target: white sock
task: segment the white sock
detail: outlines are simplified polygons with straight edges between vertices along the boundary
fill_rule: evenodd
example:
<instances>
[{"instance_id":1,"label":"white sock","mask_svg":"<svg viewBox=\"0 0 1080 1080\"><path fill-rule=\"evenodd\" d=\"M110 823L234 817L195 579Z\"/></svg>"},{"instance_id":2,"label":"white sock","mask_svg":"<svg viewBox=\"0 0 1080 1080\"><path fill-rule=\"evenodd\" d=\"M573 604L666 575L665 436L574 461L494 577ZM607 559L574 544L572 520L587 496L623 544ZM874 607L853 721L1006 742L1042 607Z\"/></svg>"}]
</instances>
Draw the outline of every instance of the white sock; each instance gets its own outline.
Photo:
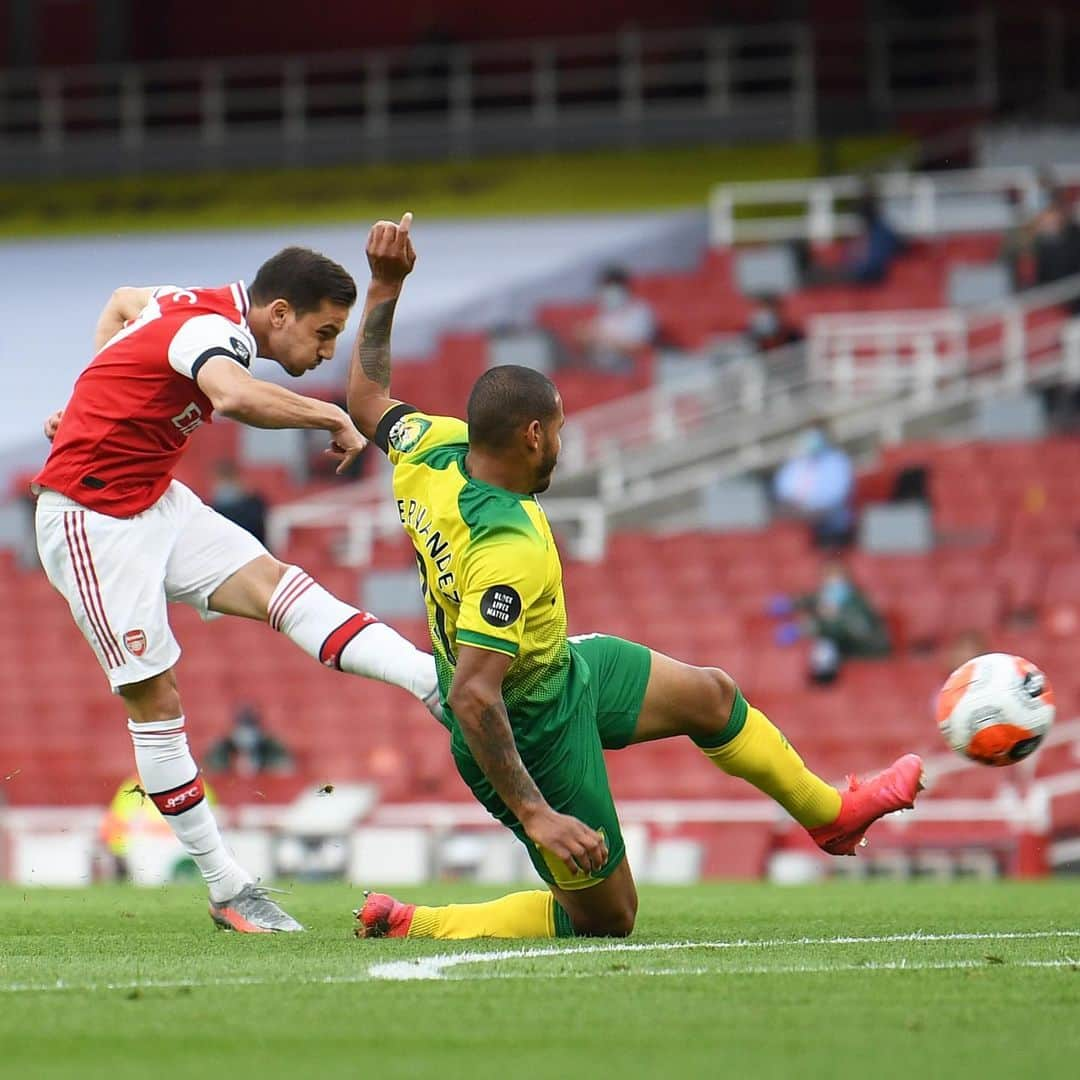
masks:
<instances>
[{"instance_id":1,"label":"white sock","mask_svg":"<svg viewBox=\"0 0 1080 1080\"><path fill-rule=\"evenodd\" d=\"M437 705L437 678L433 656L419 649L373 615L359 610L336 598L297 566L288 568L271 597L268 610L270 627L283 633L298 646L325 666L390 683L408 691L431 707L433 693Z\"/></svg>"},{"instance_id":2,"label":"white sock","mask_svg":"<svg viewBox=\"0 0 1080 1080\"><path fill-rule=\"evenodd\" d=\"M134 747L136 762L142 785L206 880L212 901L219 902L233 898L252 878L233 858L226 848L204 792L203 781L188 746L184 716L166 721L139 723L129 720L128 726Z\"/></svg>"}]
</instances>

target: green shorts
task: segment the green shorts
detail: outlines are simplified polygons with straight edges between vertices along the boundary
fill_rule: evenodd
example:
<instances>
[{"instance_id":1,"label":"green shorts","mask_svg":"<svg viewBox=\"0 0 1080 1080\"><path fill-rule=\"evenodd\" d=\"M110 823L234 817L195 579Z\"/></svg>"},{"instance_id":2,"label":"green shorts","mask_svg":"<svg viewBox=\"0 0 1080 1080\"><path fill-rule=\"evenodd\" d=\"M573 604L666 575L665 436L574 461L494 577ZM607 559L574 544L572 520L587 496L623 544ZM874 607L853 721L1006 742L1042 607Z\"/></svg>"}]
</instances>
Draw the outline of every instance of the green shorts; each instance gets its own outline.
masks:
<instances>
[{"instance_id":1,"label":"green shorts","mask_svg":"<svg viewBox=\"0 0 1080 1080\"><path fill-rule=\"evenodd\" d=\"M608 635L593 634L569 638L575 664L583 664L588 670L588 685L577 708L568 715L562 757L556 774L533 773L541 791L556 811L574 816L606 836L609 860L598 872L571 874L563 862L551 853L535 845L472 760L457 759L459 771L480 803L523 842L538 873L546 882L568 890L586 888L611 875L625 857L625 847L607 775L603 750L624 748L633 736L650 675L652 654L645 646Z\"/></svg>"}]
</instances>

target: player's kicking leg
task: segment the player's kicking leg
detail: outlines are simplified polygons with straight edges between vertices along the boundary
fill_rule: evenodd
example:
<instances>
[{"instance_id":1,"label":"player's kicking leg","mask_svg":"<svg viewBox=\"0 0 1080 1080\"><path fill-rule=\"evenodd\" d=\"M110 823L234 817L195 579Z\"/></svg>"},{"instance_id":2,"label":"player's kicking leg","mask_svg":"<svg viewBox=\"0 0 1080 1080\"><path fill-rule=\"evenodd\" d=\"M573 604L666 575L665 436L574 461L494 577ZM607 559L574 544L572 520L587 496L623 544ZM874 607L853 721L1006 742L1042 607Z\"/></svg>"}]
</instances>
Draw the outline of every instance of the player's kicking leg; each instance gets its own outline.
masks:
<instances>
[{"instance_id":1,"label":"player's kicking leg","mask_svg":"<svg viewBox=\"0 0 1080 1080\"><path fill-rule=\"evenodd\" d=\"M881 817L896 811L911 808L922 785L922 761L914 754L904 755L879 774L859 781L852 777L847 791L838 791L811 772L781 732L760 711L747 703L730 677L719 669L693 667L653 652L650 678L631 744L679 735L689 736L712 762L729 774L743 778L778 802L804 828L824 851L836 855L854 855L868 828Z\"/></svg>"},{"instance_id":2,"label":"player's kicking leg","mask_svg":"<svg viewBox=\"0 0 1080 1080\"><path fill-rule=\"evenodd\" d=\"M336 598L300 568L277 561L255 537L207 505L184 486L174 481L167 496L173 505L176 533L165 567L165 588L169 599L190 604L205 617L209 612L234 615L267 622L325 666L397 685L417 697L438 718L441 714L434 659L374 617Z\"/></svg>"},{"instance_id":3,"label":"player's kicking leg","mask_svg":"<svg viewBox=\"0 0 1080 1080\"><path fill-rule=\"evenodd\" d=\"M208 607L212 611L266 621L324 666L400 686L421 701L438 718L441 714L434 658L416 647L375 616L347 604L330 593L299 567L284 564L264 552L237 570L209 596Z\"/></svg>"},{"instance_id":4,"label":"player's kicking leg","mask_svg":"<svg viewBox=\"0 0 1080 1080\"><path fill-rule=\"evenodd\" d=\"M170 670L145 680L118 688L128 710L130 731L141 784L205 879L210 893L210 913L215 923L224 928L247 933L294 932L305 929L261 889L228 852L205 794L202 778L188 746L183 712L174 673Z\"/></svg>"}]
</instances>

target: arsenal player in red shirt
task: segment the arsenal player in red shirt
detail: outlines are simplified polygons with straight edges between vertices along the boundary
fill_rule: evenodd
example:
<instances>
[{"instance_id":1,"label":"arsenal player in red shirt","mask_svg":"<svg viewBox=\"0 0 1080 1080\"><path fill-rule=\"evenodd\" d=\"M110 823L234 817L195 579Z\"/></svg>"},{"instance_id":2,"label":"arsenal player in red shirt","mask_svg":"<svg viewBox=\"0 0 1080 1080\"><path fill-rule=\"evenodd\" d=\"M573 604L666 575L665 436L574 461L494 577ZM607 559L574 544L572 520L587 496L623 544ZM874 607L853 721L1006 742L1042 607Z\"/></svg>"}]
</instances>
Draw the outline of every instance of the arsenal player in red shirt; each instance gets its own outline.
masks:
<instances>
[{"instance_id":1,"label":"arsenal player in red shirt","mask_svg":"<svg viewBox=\"0 0 1080 1080\"><path fill-rule=\"evenodd\" d=\"M224 613L266 621L326 666L400 685L437 713L440 708L433 660L380 621L332 596L300 568L277 560L251 535L207 506L171 474L193 433L215 413L255 427L326 430L341 471L364 449L365 441L342 408L253 377L249 369L255 355L274 360L291 375L300 376L330 358L358 293L353 279L340 265L311 250L291 246L262 265L248 290L241 281L215 288L120 288L112 295L97 325L94 358L78 379L68 404L45 422L52 451L34 481L38 546L43 565L125 705L140 779L209 884L211 916L218 925L242 932L298 931L304 928L280 908L232 857L222 841L185 735L185 718L174 670L181 651L168 623L167 602L186 602L206 617ZM367 248L374 281L379 275L380 233L373 231Z\"/></svg>"}]
</instances>

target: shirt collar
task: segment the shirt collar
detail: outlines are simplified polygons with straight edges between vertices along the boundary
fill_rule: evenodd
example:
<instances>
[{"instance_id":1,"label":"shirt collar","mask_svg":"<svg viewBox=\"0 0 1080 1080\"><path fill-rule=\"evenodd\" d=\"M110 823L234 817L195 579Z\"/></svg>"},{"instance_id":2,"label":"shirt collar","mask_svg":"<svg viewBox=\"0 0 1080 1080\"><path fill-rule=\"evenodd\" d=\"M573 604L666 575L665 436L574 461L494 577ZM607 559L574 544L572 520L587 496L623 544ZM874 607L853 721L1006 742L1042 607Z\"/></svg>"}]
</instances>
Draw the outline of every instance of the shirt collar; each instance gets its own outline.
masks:
<instances>
[{"instance_id":1,"label":"shirt collar","mask_svg":"<svg viewBox=\"0 0 1080 1080\"><path fill-rule=\"evenodd\" d=\"M230 285L233 301L244 322L250 309L250 301L247 289L243 280L238 280Z\"/></svg>"}]
</instances>

